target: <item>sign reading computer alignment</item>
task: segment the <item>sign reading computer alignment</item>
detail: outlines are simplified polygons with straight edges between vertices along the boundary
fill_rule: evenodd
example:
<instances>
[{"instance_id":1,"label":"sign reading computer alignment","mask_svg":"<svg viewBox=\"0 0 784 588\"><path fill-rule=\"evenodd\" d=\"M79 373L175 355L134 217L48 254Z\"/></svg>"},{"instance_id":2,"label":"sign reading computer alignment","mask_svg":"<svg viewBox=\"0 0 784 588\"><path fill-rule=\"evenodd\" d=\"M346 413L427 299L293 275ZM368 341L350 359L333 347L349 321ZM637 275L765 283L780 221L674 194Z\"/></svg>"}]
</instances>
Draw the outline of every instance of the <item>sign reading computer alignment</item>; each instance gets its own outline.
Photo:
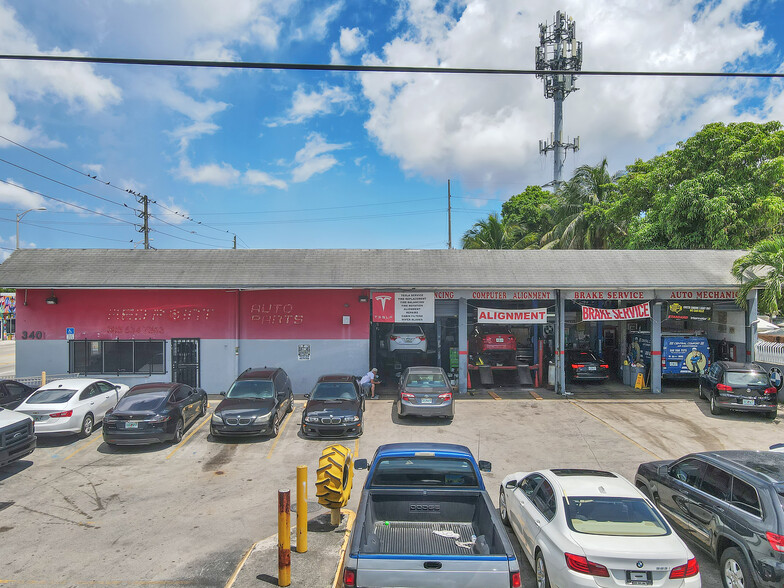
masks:
<instances>
[{"instance_id":1,"label":"sign reading computer alignment","mask_svg":"<svg viewBox=\"0 0 784 588\"><path fill-rule=\"evenodd\" d=\"M543 324L547 322L547 309L504 310L500 309L477 308L477 323L507 324Z\"/></svg>"},{"instance_id":2,"label":"sign reading computer alignment","mask_svg":"<svg viewBox=\"0 0 784 588\"><path fill-rule=\"evenodd\" d=\"M587 306L582 306L582 321L605 321L632 320L647 319L651 317L650 310L650 304L646 302L642 304L634 306L614 309L610 308L595 308Z\"/></svg>"}]
</instances>

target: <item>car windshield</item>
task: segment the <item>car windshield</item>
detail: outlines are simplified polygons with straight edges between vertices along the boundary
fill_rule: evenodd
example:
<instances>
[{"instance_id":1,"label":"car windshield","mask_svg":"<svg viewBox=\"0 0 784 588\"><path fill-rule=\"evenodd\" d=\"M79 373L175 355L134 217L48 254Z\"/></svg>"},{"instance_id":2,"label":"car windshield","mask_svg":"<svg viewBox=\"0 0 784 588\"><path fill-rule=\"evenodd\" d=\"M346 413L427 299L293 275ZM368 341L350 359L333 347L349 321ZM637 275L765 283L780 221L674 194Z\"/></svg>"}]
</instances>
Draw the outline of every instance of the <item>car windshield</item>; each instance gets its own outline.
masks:
<instances>
[{"instance_id":1,"label":"car windshield","mask_svg":"<svg viewBox=\"0 0 784 588\"><path fill-rule=\"evenodd\" d=\"M725 383L730 386L736 387L751 386L770 386L767 373L757 372L725 372Z\"/></svg>"},{"instance_id":2,"label":"car windshield","mask_svg":"<svg viewBox=\"0 0 784 588\"><path fill-rule=\"evenodd\" d=\"M236 399L240 398L257 399L272 399L274 396L274 389L272 380L239 380L234 382L229 391L227 392L226 397Z\"/></svg>"},{"instance_id":3,"label":"car windshield","mask_svg":"<svg viewBox=\"0 0 784 588\"><path fill-rule=\"evenodd\" d=\"M115 412L130 411L143 411L152 410L160 406L167 396L169 391L168 388L164 390L158 390L135 394L126 395L120 400L116 407Z\"/></svg>"},{"instance_id":4,"label":"car windshield","mask_svg":"<svg viewBox=\"0 0 784 588\"><path fill-rule=\"evenodd\" d=\"M448 387L441 373L436 374L410 374L406 382L406 387L415 388L435 388Z\"/></svg>"},{"instance_id":5,"label":"car windshield","mask_svg":"<svg viewBox=\"0 0 784 588\"><path fill-rule=\"evenodd\" d=\"M59 404L68 402L76 393L78 391L73 389L55 388L57 389L41 389L32 394L26 401L27 404Z\"/></svg>"},{"instance_id":6,"label":"car windshield","mask_svg":"<svg viewBox=\"0 0 784 588\"><path fill-rule=\"evenodd\" d=\"M392 457L380 459L376 465L372 481L372 486L444 486L477 487L478 483L474 468L470 461L466 459L416 456L412 457Z\"/></svg>"},{"instance_id":7,"label":"car windshield","mask_svg":"<svg viewBox=\"0 0 784 588\"><path fill-rule=\"evenodd\" d=\"M311 396L312 400L357 400L357 395L356 390L353 384L349 382L322 382L317 384Z\"/></svg>"},{"instance_id":8,"label":"car windshield","mask_svg":"<svg viewBox=\"0 0 784 588\"><path fill-rule=\"evenodd\" d=\"M565 497L564 502L567 521L573 531L586 534L612 536L630 536L639 537L668 535L670 531L665 521L646 501L640 498L614 497Z\"/></svg>"},{"instance_id":9,"label":"car windshield","mask_svg":"<svg viewBox=\"0 0 784 588\"><path fill-rule=\"evenodd\" d=\"M417 325L396 325L393 330L394 334L401 335L421 335L423 330Z\"/></svg>"}]
</instances>

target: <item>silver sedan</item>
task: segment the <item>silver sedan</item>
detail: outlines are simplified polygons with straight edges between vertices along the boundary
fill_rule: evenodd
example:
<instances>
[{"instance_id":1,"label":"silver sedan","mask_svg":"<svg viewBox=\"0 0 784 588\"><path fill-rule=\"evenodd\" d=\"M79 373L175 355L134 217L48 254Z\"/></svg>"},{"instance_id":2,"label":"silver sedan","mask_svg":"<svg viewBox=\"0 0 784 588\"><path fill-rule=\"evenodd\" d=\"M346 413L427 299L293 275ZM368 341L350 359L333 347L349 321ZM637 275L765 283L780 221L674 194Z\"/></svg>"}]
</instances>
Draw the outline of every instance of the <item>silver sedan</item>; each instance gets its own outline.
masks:
<instances>
[{"instance_id":1,"label":"silver sedan","mask_svg":"<svg viewBox=\"0 0 784 588\"><path fill-rule=\"evenodd\" d=\"M438 367L410 367L405 370L400 379L397 415L402 418L412 415L428 417L441 417L449 419L454 418L454 407L453 390L449 383L444 370Z\"/></svg>"}]
</instances>

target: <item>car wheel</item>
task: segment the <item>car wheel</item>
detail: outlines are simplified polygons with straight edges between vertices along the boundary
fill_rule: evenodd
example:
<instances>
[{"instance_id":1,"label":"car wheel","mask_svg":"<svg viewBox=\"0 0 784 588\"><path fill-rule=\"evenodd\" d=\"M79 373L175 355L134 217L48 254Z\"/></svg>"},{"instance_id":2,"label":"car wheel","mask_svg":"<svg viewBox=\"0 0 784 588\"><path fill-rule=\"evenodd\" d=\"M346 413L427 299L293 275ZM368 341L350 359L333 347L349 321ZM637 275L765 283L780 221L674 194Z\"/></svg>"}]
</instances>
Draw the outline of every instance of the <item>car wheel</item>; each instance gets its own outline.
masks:
<instances>
[{"instance_id":1,"label":"car wheel","mask_svg":"<svg viewBox=\"0 0 784 588\"><path fill-rule=\"evenodd\" d=\"M536 582L537 588L550 588L550 584L543 556L541 552L538 552L536 558L535 568L536 578Z\"/></svg>"},{"instance_id":2,"label":"car wheel","mask_svg":"<svg viewBox=\"0 0 784 588\"><path fill-rule=\"evenodd\" d=\"M714 394L713 393L710 397L710 410L711 414L716 415L720 415L723 411L718 406L716 402L716 398Z\"/></svg>"},{"instance_id":3,"label":"car wheel","mask_svg":"<svg viewBox=\"0 0 784 588\"><path fill-rule=\"evenodd\" d=\"M84 417L81 429L78 435L81 438L87 438L92 434L94 426L94 418L92 414L88 414Z\"/></svg>"},{"instance_id":4,"label":"car wheel","mask_svg":"<svg viewBox=\"0 0 784 588\"><path fill-rule=\"evenodd\" d=\"M279 434L280 424L273 416L271 425L271 429L272 431L270 437L275 438Z\"/></svg>"},{"instance_id":5,"label":"car wheel","mask_svg":"<svg viewBox=\"0 0 784 588\"><path fill-rule=\"evenodd\" d=\"M756 586L749 566L743 553L737 548L732 547L725 550L722 554L720 560L720 572L724 588L753 588Z\"/></svg>"},{"instance_id":6,"label":"car wheel","mask_svg":"<svg viewBox=\"0 0 784 588\"><path fill-rule=\"evenodd\" d=\"M181 417L177 422L175 428L173 440L174 444L178 444L182 441L184 429L184 422Z\"/></svg>"},{"instance_id":7,"label":"car wheel","mask_svg":"<svg viewBox=\"0 0 784 588\"><path fill-rule=\"evenodd\" d=\"M294 407L293 406L294 399L293 394L294 393L290 393L289 398L289 404L286 412L287 414L292 412Z\"/></svg>"},{"instance_id":8,"label":"car wheel","mask_svg":"<svg viewBox=\"0 0 784 588\"><path fill-rule=\"evenodd\" d=\"M506 525L509 525L508 511L507 508L505 495L503 487L501 488L499 498L499 513L501 521Z\"/></svg>"},{"instance_id":9,"label":"car wheel","mask_svg":"<svg viewBox=\"0 0 784 588\"><path fill-rule=\"evenodd\" d=\"M699 398L701 399L705 399L705 396L703 388L701 381L698 386L698 390Z\"/></svg>"},{"instance_id":10,"label":"car wheel","mask_svg":"<svg viewBox=\"0 0 784 588\"><path fill-rule=\"evenodd\" d=\"M204 417L207 411L207 400L205 397L201 403L199 412L198 416L199 418Z\"/></svg>"}]
</instances>

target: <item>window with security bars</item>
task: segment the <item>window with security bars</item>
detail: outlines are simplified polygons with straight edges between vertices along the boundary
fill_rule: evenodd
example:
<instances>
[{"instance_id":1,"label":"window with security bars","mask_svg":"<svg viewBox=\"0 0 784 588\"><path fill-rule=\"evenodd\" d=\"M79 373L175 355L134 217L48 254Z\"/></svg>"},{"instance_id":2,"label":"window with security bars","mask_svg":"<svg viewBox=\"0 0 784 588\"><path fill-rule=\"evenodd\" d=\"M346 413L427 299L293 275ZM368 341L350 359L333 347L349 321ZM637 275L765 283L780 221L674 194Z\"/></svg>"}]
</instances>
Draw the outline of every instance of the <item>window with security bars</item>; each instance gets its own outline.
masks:
<instances>
[{"instance_id":1,"label":"window with security bars","mask_svg":"<svg viewBox=\"0 0 784 588\"><path fill-rule=\"evenodd\" d=\"M161 340L128 341L118 340L70 340L69 345L69 373L85 374L166 374L165 357L165 341Z\"/></svg>"}]
</instances>

